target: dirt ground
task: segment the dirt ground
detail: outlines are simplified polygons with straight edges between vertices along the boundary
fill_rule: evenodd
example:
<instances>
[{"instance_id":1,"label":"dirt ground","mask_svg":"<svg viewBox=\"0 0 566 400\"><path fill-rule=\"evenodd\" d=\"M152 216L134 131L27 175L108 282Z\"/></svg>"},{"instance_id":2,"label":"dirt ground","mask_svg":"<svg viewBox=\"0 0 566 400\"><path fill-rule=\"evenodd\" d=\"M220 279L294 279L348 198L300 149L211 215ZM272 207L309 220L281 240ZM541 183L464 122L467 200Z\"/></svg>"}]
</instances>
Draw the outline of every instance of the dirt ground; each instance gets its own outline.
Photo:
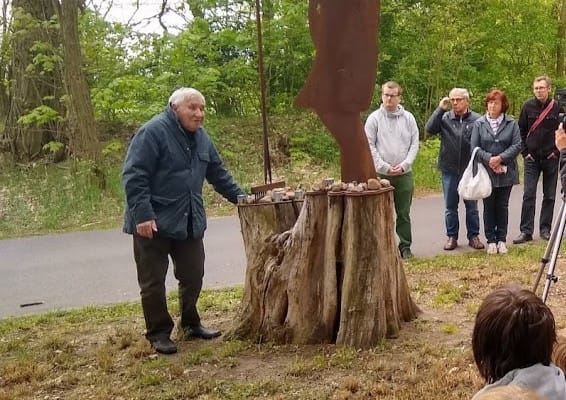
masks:
<instances>
[{"instance_id":1,"label":"dirt ground","mask_svg":"<svg viewBox=\"0 0 566 400\"><path fill-rule=\"evenodd\" d=\"M104 317L95 309L90 317L71 315L0 324L0 400L27 399L49 400L60 399L160 399L383 399L387 400L440 399L469 399L484 385L476 371L470 344L474 317L481 300L493 289L512 282L529 288L539 266L540 248L512 248L508 256L486 256L483 252L430 260L413 260L404 265L413 298L422 311L417 319L404 324L398 337L384 340L371 349L362 351L333 345L296 346L217 339L211 341L178 339L179 352L171 357L154 354L143 336L143 319L138 306L127 312L107 311ZM204 324L227 331L234 319L241 294L241 290L201 296ZM547 303L553 310L559 331L566 328L566 288L560 278L551 288ZM555 270L558 277L566 267L564 259L560 259Z\"/></svg>"}]
</instances>

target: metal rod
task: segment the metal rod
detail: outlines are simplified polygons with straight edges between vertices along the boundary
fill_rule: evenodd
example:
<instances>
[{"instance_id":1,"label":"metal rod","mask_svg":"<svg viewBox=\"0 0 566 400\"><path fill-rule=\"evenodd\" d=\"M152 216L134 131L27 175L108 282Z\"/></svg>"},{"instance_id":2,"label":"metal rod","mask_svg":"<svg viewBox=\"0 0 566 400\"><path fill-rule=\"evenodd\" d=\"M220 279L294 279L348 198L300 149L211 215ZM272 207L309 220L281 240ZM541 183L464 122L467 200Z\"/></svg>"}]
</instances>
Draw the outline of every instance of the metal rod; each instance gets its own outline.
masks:
<instances>
[{"instance_id":1,"label":"metal rod","mask_svg":"<svg viewBox=\"0 0 566 400\"><path fill-rule=\"evenodd\" d=\"M554 238L552 245L552 252L548 266L546 279L541 298L545 303L548 297L551 283L555 283L558 279L554 273L559 252L566 224L566 214L562 206L561 211L560 220L554 229L556 233L550 236ZM564 197L563 199L563 205L564 203Z\"/></svg>"},{"instance_id":2,"label":"metal rod","mask_svg":"<svg viewBox=\"0 0 566 400\"><path fill-rule=\"evenodd\" d=\"M258 51L258 67L260 86L260 97L263 133L263 153L264 175L264 183L272 182L271 166L268 141L268 127L266 101L266 86L264 70L263 49L262 34L261 11L261 7L260 0L256 0L256 21L257 29Z\"/></svg>"},{"instance_id":3,"label":"metal rod","mask_svg":"<svg viewBox=\"0 0 566 400\"><path fill-rule=\"evenodd\" d=\"M559 229L555 229L560 226L555 224L555 228L552 231L543 256L541 259L541 263L534 283L532 291L536 294L540 280L545 269L551 259L552 251L553 253L554 244L557 238ZM558 215L559 216L557 220L561 223L566 211L565 210L565 204L566 204L563 200Z\"/></svg>"}]
</instances>

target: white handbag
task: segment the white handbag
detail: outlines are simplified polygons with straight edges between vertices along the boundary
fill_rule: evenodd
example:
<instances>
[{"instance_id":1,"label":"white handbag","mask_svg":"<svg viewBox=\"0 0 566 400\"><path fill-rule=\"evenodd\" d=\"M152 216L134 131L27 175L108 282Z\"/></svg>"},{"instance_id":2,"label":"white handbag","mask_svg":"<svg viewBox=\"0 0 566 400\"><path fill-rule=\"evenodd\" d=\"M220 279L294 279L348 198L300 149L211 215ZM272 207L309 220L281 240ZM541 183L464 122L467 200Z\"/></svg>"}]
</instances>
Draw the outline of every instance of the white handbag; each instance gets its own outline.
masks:
<instances>
[{"instance_id":1,"label":"white handbag","mask_svg":"<svg viewBox=\"0 0 566 400\"><path fill-rule=\"evenodd\" d=\"M475 147L471 155L470 160L466 168L458 185L458 192L461 197L466 200L478 200L491 196L492 188L490 177L488 172L481 162L477 162L477 171L474 176L473 169L474 159L479 148L480 147Z\"/></svg>"}]
</instances>

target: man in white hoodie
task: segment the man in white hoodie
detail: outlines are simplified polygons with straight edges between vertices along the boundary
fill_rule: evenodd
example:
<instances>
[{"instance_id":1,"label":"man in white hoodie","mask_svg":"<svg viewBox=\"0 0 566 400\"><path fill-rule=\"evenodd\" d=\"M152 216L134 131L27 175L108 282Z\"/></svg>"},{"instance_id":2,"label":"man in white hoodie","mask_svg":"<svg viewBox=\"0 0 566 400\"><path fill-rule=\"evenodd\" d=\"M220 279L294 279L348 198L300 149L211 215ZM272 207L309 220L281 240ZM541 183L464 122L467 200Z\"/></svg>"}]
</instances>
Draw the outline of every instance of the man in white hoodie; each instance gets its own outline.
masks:
<instances>
[{"instance_id":1,"label":"man in white hoodie","mask_svg":"<svg viewBox=\"0 0 566 400\"><path fill-rule=\"evenodd\" d=\"M412 174L412 165L418 152L419 142L419 132L414 116L400 105L402 89L398 83L391 81L382 84L382 103L379 109L370 114L366 121L365 130L372 156L378 176L389 180L394 188L394 200L396 215L396 230L399 241L399 250L402 258L409 258L413 256L411 251L412 237L410 215L410 211L414 189L414 182Z\"/></svg>"}]
</instances>

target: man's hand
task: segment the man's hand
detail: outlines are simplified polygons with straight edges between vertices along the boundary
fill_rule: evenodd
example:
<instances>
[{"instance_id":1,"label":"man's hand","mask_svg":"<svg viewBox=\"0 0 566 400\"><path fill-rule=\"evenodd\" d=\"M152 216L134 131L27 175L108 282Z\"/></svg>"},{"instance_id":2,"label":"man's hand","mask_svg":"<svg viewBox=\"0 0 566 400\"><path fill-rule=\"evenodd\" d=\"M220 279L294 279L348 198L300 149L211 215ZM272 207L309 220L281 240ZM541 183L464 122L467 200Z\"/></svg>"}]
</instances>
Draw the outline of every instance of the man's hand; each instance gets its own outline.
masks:
<instances>
[{"instance_id":1,"label":"man's hand","mask_svg":"<svg viewBox=\"0 0 566 400\"><path fill-rule=\"evenodd\" d=\"M150 220L137 224L136 227L136 232L141 236L149 239L153 238L153 232L157 232L157 228L156 221L154 220Z\"/></svg>"},{"instance_id":2,"label":"man's hand","mask_svg":"<svg viewBox=\"0 0 566 400\"><path fill-rule=\"evenodd\" d=\"M563 126L563 124L561 121L558 128L555 132L555 144L558 149L561 150L566 148L566 133Z\"/></svg>"},{"instance_id":3,"label":"man's hand","mask_svg":"<svg viewBox=\"0 0 566 400\"><path fill-rule=\"evenodd\" d=\"M395 176L402 175L404 171L403 167L399 165L395 166L394 166L389 169L389 175Z\"/></svg>"},{"instance_id":4,"label":"man's hand","mask_svg":"<svg viewBox=\"0 0 566 400\"><path fill-rule=\"evenodd\" d=\"M444 97L440 100L439 107L442 109L446 111L450 109L451 105L451 103L449 97Z\"/></svg>"}]
</instances>

